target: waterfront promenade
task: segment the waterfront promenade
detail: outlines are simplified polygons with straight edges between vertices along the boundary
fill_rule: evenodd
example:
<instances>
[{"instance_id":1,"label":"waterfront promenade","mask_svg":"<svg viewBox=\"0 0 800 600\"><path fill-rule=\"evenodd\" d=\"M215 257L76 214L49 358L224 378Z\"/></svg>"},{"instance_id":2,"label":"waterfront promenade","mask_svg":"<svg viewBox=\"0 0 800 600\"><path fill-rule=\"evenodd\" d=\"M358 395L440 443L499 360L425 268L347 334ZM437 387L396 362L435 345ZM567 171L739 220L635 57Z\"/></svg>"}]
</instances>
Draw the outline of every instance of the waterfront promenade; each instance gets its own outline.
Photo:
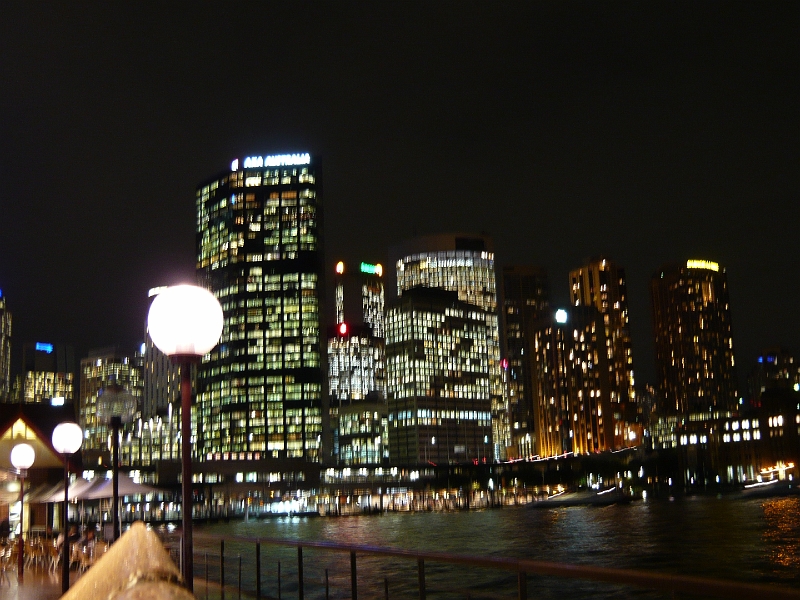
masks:
<instances>
[{"instance_id":1,"label":"waterfront promenade","mask_svg":"<svg viewBox=\"0 0 800 600\"><path fill-rule=\"evenodd\" d=\"M0 582L0 599L5 600L55 600L60 597L62 588L60 574L46 569L27 569L21 582L18 581L15 569L3 574L3 578ZM72 582L78 579L82 574L73 570L70 574Z\"/></svg>"}]
</instances>

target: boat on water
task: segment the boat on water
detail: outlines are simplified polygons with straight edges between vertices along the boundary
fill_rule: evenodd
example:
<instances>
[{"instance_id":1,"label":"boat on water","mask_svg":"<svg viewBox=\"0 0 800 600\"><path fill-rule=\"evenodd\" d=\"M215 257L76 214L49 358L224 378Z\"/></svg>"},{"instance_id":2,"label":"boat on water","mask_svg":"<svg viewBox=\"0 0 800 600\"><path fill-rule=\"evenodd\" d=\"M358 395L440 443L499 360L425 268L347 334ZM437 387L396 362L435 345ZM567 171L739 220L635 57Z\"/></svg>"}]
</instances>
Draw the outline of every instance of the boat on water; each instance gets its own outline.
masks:
<instances>
[{"instance_id":1,"label":"boat on water","mask_svg":"<svg viewBox=\"0 0 800 600\"><path fill-rule=\"evenodd\" d=\"M765 498L779 496L785 496L799 494L800 490L794 481L773 479L766 481L756 482L745 485L744 488L736 493L736 497L743 499L756 498Z\"/></svg>"},{"instance_id":2,"label":"boat on water","mask_svg":"<svg viewBox=\"0 0 800 600\"><path fill-rule=\"evenodd\" d=\"M527 505L532 508L547 508L577 506L608 506L614 504L629 503L633 500L632 496L626 494L620 489L613 487L602 490L588 489L573 491L564 491L544 498L540 498L535 501Z\"/></svg>"}]
</instances>

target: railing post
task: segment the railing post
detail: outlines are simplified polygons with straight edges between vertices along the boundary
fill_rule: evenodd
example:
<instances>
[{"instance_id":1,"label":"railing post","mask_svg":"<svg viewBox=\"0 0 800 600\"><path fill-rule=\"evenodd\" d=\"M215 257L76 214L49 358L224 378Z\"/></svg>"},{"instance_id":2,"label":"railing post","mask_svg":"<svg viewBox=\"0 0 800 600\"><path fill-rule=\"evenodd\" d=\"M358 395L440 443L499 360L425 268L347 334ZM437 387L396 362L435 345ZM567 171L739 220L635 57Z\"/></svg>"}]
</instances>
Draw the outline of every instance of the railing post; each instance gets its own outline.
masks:
<instances>
[{"instance_id":1,"label":"railing post","mask_svg":"<svg viewBox=\"0 0 800 600\"><path fill-rule=\"evenodd\" d=\"M304 600L303 577L303 555L302 546L298 546L298 596L299 600Z\"/></svg>"},{"instance_id":2,"label":"railing post","mask_svg":"<svg viewBox=\"0 0 800 600\"><path fill-rule=\"evenodd\" d=\"M384 577L384 584L385 600L389 600L389 585L388 578Z\"/></svg>"},{"instance_id":3,"label":"railing post","mask_svg":"<svg viewBox=\"0 0 800 600\"><path fill-rule=\"evenodd\" d=\"M206 594L206 598L208 598L209 580L209 568L208 557L208 553L206 550L205 555L205 582Z\"/></svg>"},{"instance_id":4,"label":"railing post","mask_svg":"<svg viewBox=\"0 0 800 600\"><path fill-rule=\"evenodd\" d=\"M418 558L418 570L419 592L419 596L420 600L425 600L426 596L425 575L424 558Z\"/></svg>"},{"instance_id":5,"label":"railing post","mask_svg":"<svg viewBox=\"0 0 800 600\"><path fill-rule=\"evenodd\" d=\"M525 571L518 571L518 600L527 600L527 575Z\"/></svg>"},{"instance_id":6,"label":"railing post","mask_svg":"<svg viewBox=\"0 0 800 600\"><path fill-rule=\"evenodd\" d=\"M261 600L261 546L259 541L256 544L256 600Z\"/></svg>"},{"instance_id":7,"label":"railing post","mask_svg":"<svg viewBox=\"0 0 800 600\"><path fill-rule=\"evenodd\" d=\"M329 582L328 569L326 568L324 572L325 574L325 596L326 600L329 600Z\"/></svg>"},{"instance_id":8,"label":"railing post","mask_svg":"<svg viewBox=\"0 0 800 600\"><path fill-rule=\"evenodd\" d=\"M351 573L351 596L352 600L357 600L357 574L356 559L356 555L355 551L350 551Z\"/></svg>"},{"instance_id":9,"label":"railing post","mask_svg":"<svg viewBox=\"0 0 800 600\"><path fill-rule=\"evenodd\" d=\"M225 596L225 576L224 553L224 540L220 540L220 574L221 596L222 600L224 600Z\"/></svg>"},{"instance_id":10,"label":"railing post","mask_svg":"<svg viewBox=\"0 0 800 600\"><path fill-rule=\"evenodd\" d=\"M242 559L241 555L238 555L238 600L241 600L242 584Z\"/></svg>"},{"instance_id":11,"label":"railing post","mask_svg":"<svg viewBox=\"0 0 800 600\"><path fill-rule=\"evenodd\" d=\"M281 563L282 562L278 561L277 577L278 591L278 600L281 600Z\"/></svg>"}]
</instances>

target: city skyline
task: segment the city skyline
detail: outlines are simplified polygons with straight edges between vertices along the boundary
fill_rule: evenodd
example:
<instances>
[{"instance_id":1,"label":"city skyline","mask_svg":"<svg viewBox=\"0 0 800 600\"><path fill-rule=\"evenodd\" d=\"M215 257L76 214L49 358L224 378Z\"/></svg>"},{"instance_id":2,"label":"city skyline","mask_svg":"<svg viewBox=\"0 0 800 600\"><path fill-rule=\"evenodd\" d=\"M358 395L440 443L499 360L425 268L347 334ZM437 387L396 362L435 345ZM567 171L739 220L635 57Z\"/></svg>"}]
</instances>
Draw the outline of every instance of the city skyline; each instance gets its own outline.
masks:
<instances>
[{"instance_id":1,"label":"city skyline","mask_svg":"<svg viewBox=\"0 0 800 600\"><path fill-rule=\"evenodd\" d=\"M77 358L110 344L132 347L142 340L147 288L194 278L194 185L245 155L305 151L322 155L326 169L326 264L384 259L389 246L423 234L484 231L494 238L497 265L539 265L548 271L553 308L569 304L569 272L600 253L626 269L636 385L655 382L654 350L648 281L661 264L693 258L715 261L727 268L739 386L763 349L780 345L798 353L800 325L794 299L800 296L793 228L798 216L797 189L797 42L790 29L798 10L787 4L733 5L720 15L711 4L642 7L593 5L498 7L444 4L412 12L401 6L367 10L358 6L286 5L269 11L270 37L257 42L267 22L213 5L189 15L167 7L156 18L144 9L10 7L2 32L4 61L0 71L4 142L0 157L6 184L0 195L0 288L13 318L12 372L20 372L22 343L41 341L74 345ZM244 73L241 96L209 83L234 66ZM201 41L197 31L220 31ZM267 72L286 73L286 85Z\"/></svg>"}]
</instances>

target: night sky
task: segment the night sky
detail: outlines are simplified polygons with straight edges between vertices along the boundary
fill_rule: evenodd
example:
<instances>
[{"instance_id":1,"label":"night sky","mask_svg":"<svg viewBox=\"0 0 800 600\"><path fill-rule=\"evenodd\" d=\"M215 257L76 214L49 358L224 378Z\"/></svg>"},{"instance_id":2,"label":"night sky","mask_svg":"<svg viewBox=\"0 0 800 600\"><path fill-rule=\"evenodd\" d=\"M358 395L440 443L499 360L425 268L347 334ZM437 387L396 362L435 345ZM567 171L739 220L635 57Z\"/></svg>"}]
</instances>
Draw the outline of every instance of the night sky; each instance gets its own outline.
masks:
<instances>
[{"instance_id":1,"label":"night sky","mask_svg":"<svg viewBox=\"0 0 800 600\"><path fill-rule=\"evenodd\" d=\"M485 232L494 237L497 264L535 264L548 269L555 306L568 300L568 271L600 253L626 267L637 384L654 380L653 349L648 281L662 263L700 257L718 262L728 270L737 363L742 381L761 349L780 344L800 353L800 288L798 112L800 104L800 10L794 2L591 3L573 2L402 2L4 3L0 24L0 284L13 316L13 372L20 371L22 342L72 343L81 358L91 348L120 344L131 351L143 335L148 288L194 279L195 186L246 155L307 151L323 157L327 261L384 261L388 246L415 235L450 231Z\"/></svg>"}]
</instances>

